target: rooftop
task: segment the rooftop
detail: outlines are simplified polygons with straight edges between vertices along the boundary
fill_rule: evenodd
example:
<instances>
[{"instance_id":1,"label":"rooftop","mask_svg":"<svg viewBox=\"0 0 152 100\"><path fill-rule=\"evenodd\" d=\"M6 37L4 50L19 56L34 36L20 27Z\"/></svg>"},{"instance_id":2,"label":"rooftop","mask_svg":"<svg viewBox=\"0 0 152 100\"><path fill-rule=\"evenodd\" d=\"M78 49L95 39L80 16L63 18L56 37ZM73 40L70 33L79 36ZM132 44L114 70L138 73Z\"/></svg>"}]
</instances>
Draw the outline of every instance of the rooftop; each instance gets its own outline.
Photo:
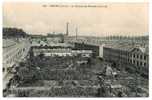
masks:
<instances>
[{"instance_id":1,"label":"rooftop","mask_svg":"<svg viewBox=\"0 0 152 100\"><path fill-rule=\"evenodd\" d=\"M103 47L110 48L111 48L124 51L129 51L127 52L131 51L136 48L140 50L140 51L144 53L148 53L149 51L148 46L143 47L145 46L135 45L128 44L122 43L124 44L108 44Z\"/></svg>"}]
</instances>

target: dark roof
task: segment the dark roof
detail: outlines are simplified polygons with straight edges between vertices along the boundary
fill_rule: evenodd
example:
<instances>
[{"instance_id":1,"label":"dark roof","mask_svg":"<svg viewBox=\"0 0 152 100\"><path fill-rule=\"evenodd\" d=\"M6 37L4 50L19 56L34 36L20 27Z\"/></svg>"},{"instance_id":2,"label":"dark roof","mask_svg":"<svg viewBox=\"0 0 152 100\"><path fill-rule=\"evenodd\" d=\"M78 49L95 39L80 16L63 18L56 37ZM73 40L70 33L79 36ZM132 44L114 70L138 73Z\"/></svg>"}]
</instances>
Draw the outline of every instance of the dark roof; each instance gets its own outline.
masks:
<instances>
[{"instance_id":1,"label":"dark roof","mask_svg":"<svg viewBox=\"0 0 152 100\"><path fill-rule=\"evenodd\" d=\"M110 48L118 50L127 51L129 52L136 48L137 49L138 49L143 53L148 54L149 52L148 46L146 47L141 46L137 45L121 44L110 44L106 45L103 47Z\"/></svg>"}]
</instances>

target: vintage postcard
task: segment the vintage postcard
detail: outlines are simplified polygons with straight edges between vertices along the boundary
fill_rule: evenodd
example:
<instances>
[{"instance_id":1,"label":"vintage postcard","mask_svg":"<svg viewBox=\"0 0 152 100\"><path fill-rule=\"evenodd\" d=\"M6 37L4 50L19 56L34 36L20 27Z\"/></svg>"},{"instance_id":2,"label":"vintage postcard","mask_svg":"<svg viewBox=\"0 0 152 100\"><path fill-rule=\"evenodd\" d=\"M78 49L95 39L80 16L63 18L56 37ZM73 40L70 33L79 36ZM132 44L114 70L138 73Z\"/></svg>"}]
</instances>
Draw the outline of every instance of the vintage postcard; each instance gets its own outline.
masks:
<instances>
[{"instance_id":1,"label":"vintage postcard","mask_svg":"<svg viewBox=\"0 0 152 100\"><path fill-rule=\"evenodd\" d=\"M123 2L117 3L77 3L67 3L19 2L3 2L3 47L2 45L3 53L3 96L6 97L97 97L101 98L108 97L149 97L149 33L148 2L124 3Z\"/></svg>"}]
</instances>

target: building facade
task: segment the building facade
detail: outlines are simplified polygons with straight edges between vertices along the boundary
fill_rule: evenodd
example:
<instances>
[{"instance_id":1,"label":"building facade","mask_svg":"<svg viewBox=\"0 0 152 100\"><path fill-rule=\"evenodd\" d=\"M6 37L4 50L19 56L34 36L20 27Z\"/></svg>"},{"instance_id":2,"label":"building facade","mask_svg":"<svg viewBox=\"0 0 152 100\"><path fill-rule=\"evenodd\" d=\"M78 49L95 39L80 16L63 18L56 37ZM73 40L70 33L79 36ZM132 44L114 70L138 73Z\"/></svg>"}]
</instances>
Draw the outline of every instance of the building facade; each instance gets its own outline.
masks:
<instances>
[{"instance_id":1,"label":"building facade","mask_svg":"<svg viewBox=\"0 0 152 100\"><path fill-rule=\"evenodd\" d=\"M148 48L136 47L131 46L117 45L112 45L110 46L104 46L103 49L103 59L109 62L110 62L116 67L120 69L123 69L128 68L133 69L141 73L141 74L145 74L148 75L149 58L148 52Z\"/></svg>"}]
</instances>

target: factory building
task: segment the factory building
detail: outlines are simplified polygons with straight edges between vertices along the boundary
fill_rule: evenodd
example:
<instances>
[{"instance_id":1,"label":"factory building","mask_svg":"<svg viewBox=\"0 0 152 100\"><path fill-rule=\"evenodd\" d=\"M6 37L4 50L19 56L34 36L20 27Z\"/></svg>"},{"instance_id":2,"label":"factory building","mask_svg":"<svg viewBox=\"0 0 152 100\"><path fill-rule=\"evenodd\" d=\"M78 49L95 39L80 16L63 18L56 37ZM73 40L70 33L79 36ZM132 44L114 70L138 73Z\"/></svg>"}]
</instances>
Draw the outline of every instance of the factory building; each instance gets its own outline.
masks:
<instances>
[{"instance_id":1,"label":"factory building","mask_svg":"<svg viewBox=\"0 0 152 100\"><path fill-rule=\"evenodd\" d=\"M98 45L94 45L81 43L75 43L75 48L73 49L78 50L91 50L93 54L91 55L95 56L99 56L99 46Z\"/></svg>"},{"instance_id":2,"label":"factory building","mask_svg":"<svg viewBox=\"0 0 152 100\"><path fill-rule=\"evenodd\" d=\"M135 66L138 70L139 68L139 72L143 73L141 74L147 73L148 76L149 59L148 51L149 53L148 48L136 47L137 48L133 48L129 54L128 63Z\"/></svg>"},{"instance_id":3,"label":"factory building","mask_svg":"<svg viewBox=\"0 0 152 100\"><path fill-rule=\"evenodd\" d=\"M51 57L58 56L78 56L79 55L83 57L91 57L92 55L92 51L90 50L73 50L72 47L71 47L67 45L60 45L56 44L58 45L44 46L32 46L31 48L32 52L33 50L34 56L39 56L37 55L44 54L46 56L53 56Z\"/></svg>"},{"instance_id":4,"label":"factory building","mask_svg":"<svg viewBox=\"0 0 152 100\"><path fill-rule=\"evenodd\" d=\"M110 62L116 67L120 69L130 68L132 69L136 69L139 73L143 71L142 75L144 73L148 73L149 58L148 57L148 48L138 47L140 46L135 46L123 45L120 44L116 45L107 45L103 47L103 59Z\"/></svg>"}]
</instances>

